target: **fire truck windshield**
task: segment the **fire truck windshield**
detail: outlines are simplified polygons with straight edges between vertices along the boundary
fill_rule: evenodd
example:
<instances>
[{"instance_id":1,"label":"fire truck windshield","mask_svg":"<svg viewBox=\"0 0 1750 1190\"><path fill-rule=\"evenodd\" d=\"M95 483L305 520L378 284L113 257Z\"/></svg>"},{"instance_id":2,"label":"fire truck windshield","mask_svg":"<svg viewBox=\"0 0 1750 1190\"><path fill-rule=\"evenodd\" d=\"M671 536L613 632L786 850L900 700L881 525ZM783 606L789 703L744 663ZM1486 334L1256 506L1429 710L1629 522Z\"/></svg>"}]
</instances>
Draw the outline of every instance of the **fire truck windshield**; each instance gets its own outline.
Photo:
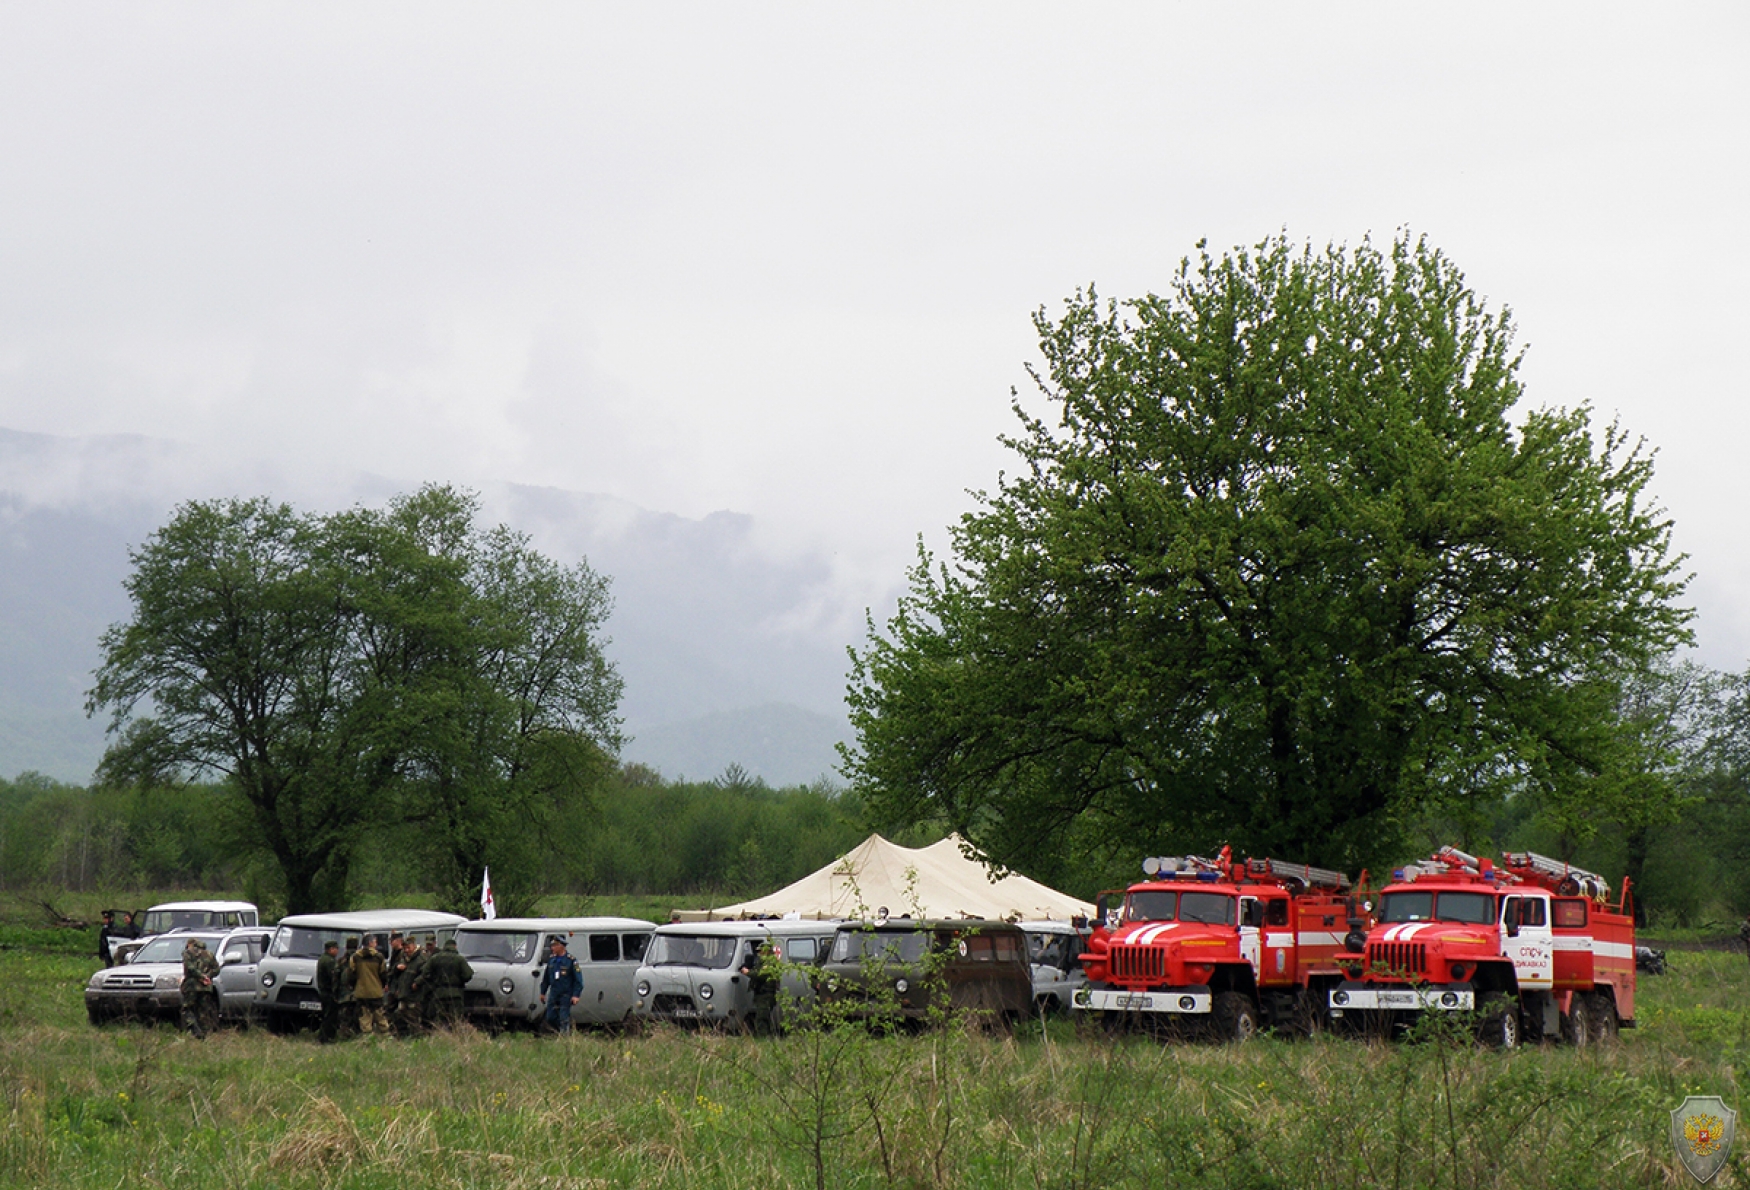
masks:
<instances>
[{"instance_id":1,"label":"fire truck windshield","mask_svg":"<svg viewBox=\"0 0 1750 1190\"><path fill-rule=\"evenodd\" d=\"M1457 891L1391 892L1384 896L1378 921L1382 924L1428 921L1453 922L1471 924L1490 924L1494 919L1494 895L1489 893Z\"/></svg>"},{"instance_id":2,"label":"fire truck windshield","mask_svg":"<svg viewBox=\"0 0 1750 1190\"><path fill-rule=\"evenodd\" d=\"M1235 898L1230 895L1200 891L1152 890L1133 891L1126 900L1124 919L1126 923L1179 921L1210 924L1231 925L1235 922Z\"/></svg>"}]
</instances>

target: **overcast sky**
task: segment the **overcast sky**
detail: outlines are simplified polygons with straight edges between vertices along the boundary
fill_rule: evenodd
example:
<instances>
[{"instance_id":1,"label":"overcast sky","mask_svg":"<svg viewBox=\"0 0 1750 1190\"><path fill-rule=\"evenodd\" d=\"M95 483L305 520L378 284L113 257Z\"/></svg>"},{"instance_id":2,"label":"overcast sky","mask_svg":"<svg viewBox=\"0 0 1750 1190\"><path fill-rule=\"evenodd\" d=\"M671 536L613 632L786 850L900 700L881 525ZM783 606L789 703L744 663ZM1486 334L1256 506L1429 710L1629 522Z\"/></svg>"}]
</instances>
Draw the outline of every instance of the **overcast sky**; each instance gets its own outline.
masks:
<instances>
[{"instance_id":1,"label":"overcast sky","mask_svg":"<svg viewBox=\"0 0 1750 1190\"><path fill-rule=\"evenodd\" d=\"M932 541L1004 464L1010 395L1034 354L1029 315L1088 283L1117 298L1161 289L1200 237L1220 248L1285 231L1320 244L1413 229L1449 253L1481 293L1516 312L1531 402L1594 405L1659 448L1658 490L1693 565L1704 660L1737 669L1750 660L1750 551L1744 547L1750 184L1750 5L1157 4L11 4L0 14L0 427L64 435L140 433L310 476L364 469L402 482L533 483L604 494L695 518L722 508L752 514L765 550L831 552L842 612L887 600L921 531Z\"/></svg>"}]
</instances>

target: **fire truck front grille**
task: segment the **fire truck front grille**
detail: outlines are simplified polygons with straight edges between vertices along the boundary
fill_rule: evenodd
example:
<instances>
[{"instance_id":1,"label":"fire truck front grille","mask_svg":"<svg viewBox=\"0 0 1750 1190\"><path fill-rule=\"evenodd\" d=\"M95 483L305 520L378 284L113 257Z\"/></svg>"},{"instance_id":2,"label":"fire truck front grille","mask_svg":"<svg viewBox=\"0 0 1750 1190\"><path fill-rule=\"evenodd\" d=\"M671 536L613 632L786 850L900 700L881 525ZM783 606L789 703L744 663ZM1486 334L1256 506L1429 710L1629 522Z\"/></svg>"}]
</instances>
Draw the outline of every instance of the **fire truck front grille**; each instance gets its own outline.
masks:
<instances>
[{"instance_id":1,"label":"fire truck front grille","mask_svg":"<svg viewBox=\"0 0 1750 1190\"><path fill-rule=\"evenodd\" d=\"M1427 968L1425 944L1409 942L1376 942L1368 945L1366 954L1367 966L1371 970L1413 978L1425 977Z\"/></svg>"},{"instance_id":2,"label":"fire truck front grille","mask_svg":"<svg viewBox=\"0 0 1750 1190\"><path fill-rule=\"evenodd\" d=\"M1141 946L1118 946L1109 951L1111 972L1113 980L1134 981L1160 981L1166 978L1166 953L1164 948Z\"/></svg>"}]
</instances>

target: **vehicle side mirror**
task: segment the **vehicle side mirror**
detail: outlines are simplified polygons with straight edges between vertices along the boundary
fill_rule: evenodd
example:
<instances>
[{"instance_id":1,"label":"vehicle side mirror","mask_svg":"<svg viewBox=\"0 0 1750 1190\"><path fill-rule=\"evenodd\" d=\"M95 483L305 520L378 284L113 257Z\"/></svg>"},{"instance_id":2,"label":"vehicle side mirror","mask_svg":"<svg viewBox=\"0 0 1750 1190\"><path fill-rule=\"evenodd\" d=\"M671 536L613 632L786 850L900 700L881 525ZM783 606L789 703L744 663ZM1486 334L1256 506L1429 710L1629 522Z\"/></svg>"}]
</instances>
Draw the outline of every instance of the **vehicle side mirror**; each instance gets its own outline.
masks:
<instances>
[{"instance_id":1,"label":"vehicle side mirror","mask_svg":"<svg viewBox=\"0 0 1750 1190\"><path fill-rule=\"evenodd\" d=\"M1519 932L1520 920L1520 907L1518 903L1510 903L1503 914L1503 923L1508 937L1516 937Z\"/></svg>"},{"instance_id":2,"label":"vehicle side mirror","mask_svg":"<svg viewBox=\"0 0 1750 1190\"><path fill-rule=\"evenodd\" d=\"M1104 924L1108 918L1110 907L1108 897L1104 892L1097 897L1096 904L1095 922Z\"/></svg>"}]
</instances>

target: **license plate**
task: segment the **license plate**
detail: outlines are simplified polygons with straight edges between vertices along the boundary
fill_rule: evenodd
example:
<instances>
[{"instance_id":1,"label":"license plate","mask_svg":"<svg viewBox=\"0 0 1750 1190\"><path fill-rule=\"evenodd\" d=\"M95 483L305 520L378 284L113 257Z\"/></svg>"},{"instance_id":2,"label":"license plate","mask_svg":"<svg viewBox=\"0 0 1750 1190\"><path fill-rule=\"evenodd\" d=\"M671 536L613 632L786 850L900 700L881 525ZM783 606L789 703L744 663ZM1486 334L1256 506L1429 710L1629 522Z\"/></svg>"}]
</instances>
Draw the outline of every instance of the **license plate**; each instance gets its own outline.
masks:
<instances>
[{"instance_id":1,"label":"license plate","mask_svg":"<svg viewBox=\"0 0 1750 1190\"><path fill-rule=\"evenodd\" d=\"M319 1000L301 1000L299 1003L299 1008L308 1011L318 1011L322 1008Z\"/></svg>"},{"instance_id":2,"label":"license plate","mask_svg":"<svg viewBox=\"0 0 1750 1190\"><path fill-rule=\"evenodd\" d=\"M1117 997L1117 1006L1122 1009L1130 1008L1139 1009L1145 1009L1152 1006L1152 996L1140 994L1127 994Z\"/></svg>"},{"instance_id":3,"label":"license plate","mask_svg":"<svg viewBox=\"0 0 1750 1190\"><path fill-rule=\"evenodd\" d=\"M1401 1006L1410 1007L1416 1004L1416 997L1411 993L1395 993L1385 992L1379 994L1379 1003L1383 1006Z\"/></svg>"}]
</instances>

